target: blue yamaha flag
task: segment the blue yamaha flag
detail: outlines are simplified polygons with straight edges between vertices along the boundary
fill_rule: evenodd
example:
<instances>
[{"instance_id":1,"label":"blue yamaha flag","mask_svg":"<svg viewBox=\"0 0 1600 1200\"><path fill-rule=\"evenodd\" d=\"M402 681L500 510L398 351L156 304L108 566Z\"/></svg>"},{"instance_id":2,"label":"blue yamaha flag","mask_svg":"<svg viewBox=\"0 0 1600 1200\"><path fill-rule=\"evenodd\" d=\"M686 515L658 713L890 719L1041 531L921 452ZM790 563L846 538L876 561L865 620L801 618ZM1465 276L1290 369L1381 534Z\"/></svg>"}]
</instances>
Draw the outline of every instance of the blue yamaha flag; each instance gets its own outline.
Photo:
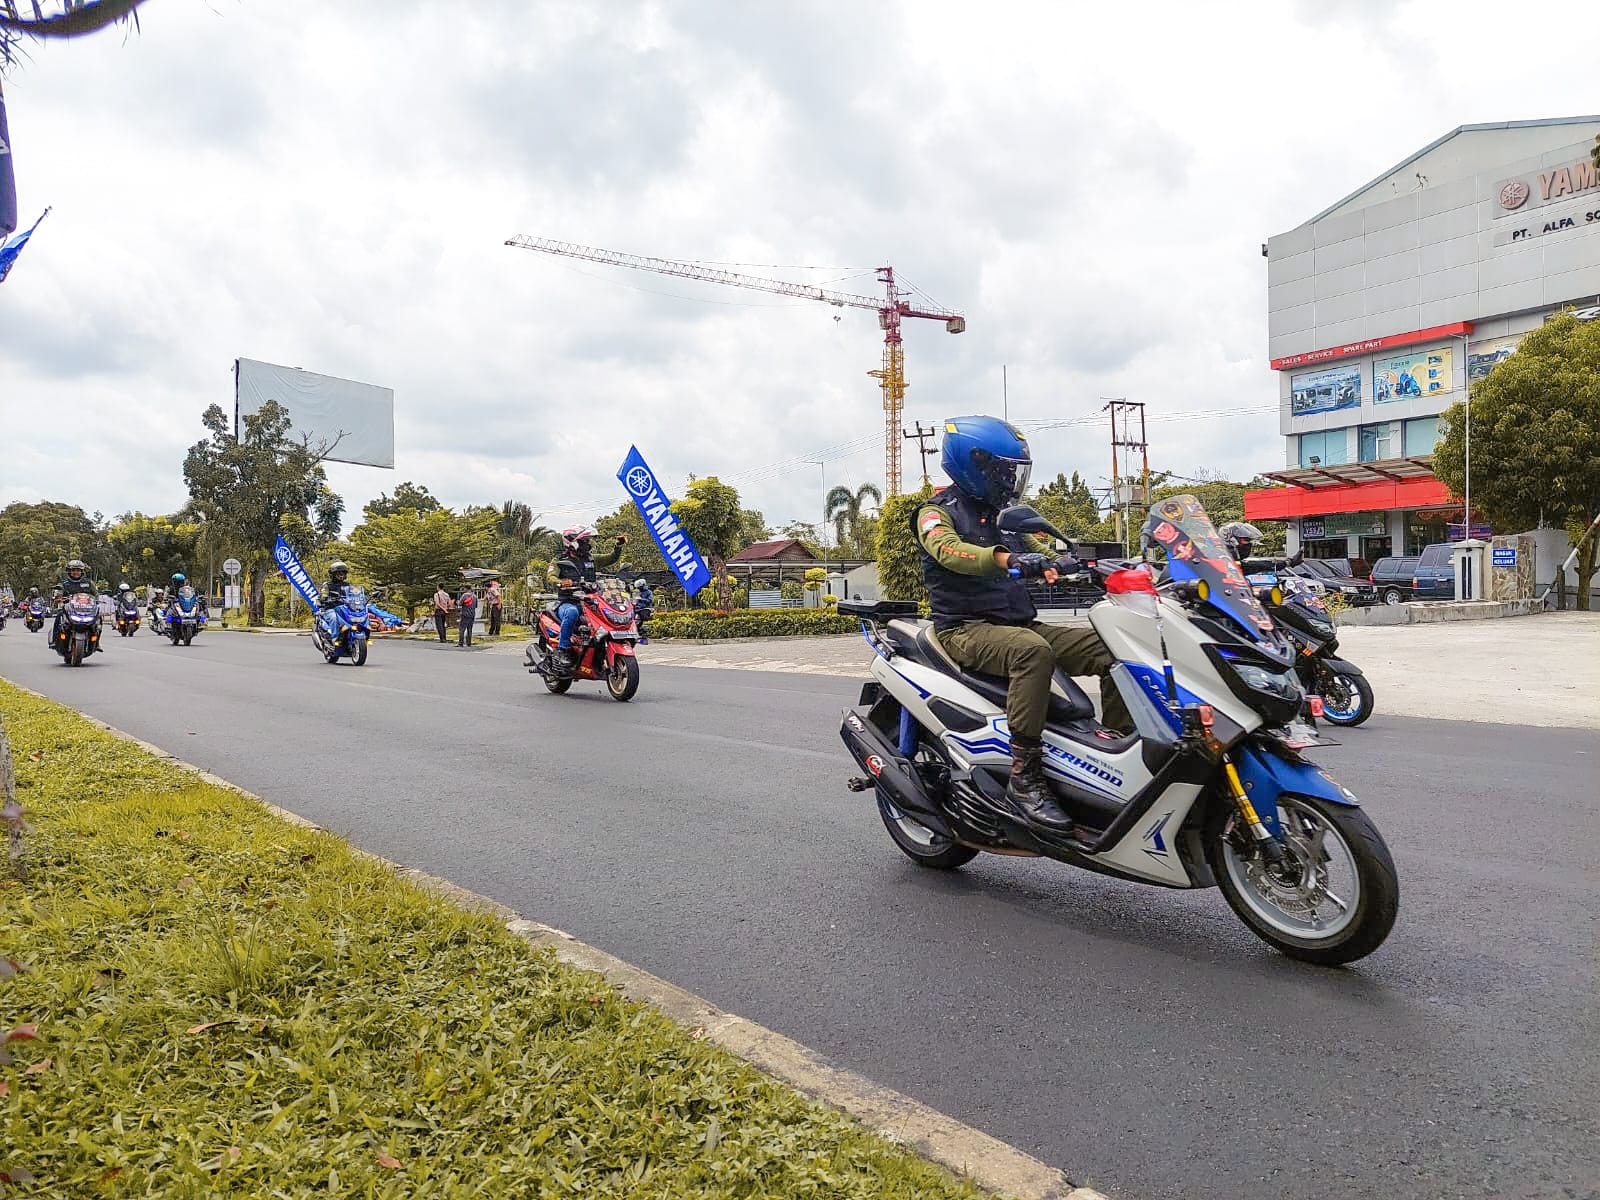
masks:
<instances>
[{"instance_id":1,"label":"blue yamaha flag","mask_svg":"<svg viewBox=\"0 0 1600 1200\"><path fill-rule=\"evenodd\" d=\"M712 574L688 537L670 511L671 501L662 491L653 473L634 446L630 451L617 474L642 515L663 557L677 574L687 594L693 595L711 583Z\"/></svg>"},{"instance_id":2,"label":"blue yamaha flag","mask_svg":"<svg viewBox=\"0 0 1600 1200\"><path fill-rule=\"evenodd\" d=\"M314 608L320 607L320 593L293 550L280 535L277 540L274 552L274 559L279 568L299 594Z\"/></svg>"},{"instance_id":3,"label":"blue yamaha flag","mask_svg":"<svg viewBox=\"0 0 1600 1200\"><path fill-rule=\"evenodd\" d=\"M51 210L47 207L30 228L8 240L0 239L0 282L4 281L38 225Z\"/></svg>"},{"instance_id":4,"label":"blue yamaha flag","mask_svg":"<svg viewBox=\"0 0 1600 1200\"><path fill-rule=\"evenodd\" d=\"M0 241L14 231L18 222L17 202L9 132L8 131L3 90L0 90Z\"/></svg>"}]
</instances>

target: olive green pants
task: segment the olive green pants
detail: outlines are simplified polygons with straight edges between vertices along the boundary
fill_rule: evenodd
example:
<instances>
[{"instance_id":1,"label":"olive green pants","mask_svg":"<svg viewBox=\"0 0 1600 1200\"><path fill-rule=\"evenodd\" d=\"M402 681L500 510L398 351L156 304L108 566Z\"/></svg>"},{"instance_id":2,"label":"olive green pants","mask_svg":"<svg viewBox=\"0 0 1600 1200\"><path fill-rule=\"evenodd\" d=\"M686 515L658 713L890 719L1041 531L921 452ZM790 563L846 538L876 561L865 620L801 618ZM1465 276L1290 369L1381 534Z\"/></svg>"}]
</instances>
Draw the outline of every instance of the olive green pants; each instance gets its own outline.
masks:
<instances>
[{"instance_id":1,"label":"olive green pants","mask_svg":"<svg viewBox=\"0 0 1600 1200\"><path fill-rule=\"evenodd\" d=\"M1115 661L1093 628L1071 627L1035 622L1022 627L973 620L937 634L942 645L959 664L978 673L1009 678L1007 720L1012 735L1038 740L1046 724L1053 670L1058 665L1072 676L1099 676L1101 683L1102 723L1123 733L1133 729L1132 717L1108 672Z\"/></svg>"}]
</instances>

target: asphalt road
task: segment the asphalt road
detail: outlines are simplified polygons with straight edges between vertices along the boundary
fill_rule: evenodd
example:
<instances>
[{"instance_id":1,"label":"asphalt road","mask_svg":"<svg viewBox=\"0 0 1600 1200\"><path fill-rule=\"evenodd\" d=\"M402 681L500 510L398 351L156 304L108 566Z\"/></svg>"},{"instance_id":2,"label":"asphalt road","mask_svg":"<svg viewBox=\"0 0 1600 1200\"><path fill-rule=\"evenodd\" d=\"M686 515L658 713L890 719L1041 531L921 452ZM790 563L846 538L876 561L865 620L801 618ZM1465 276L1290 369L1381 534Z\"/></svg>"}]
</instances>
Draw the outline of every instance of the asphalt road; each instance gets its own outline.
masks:
<instances>
[{"instance_id":1,"label":"asphalt road","mask_svg":"<svg viewBox=\"0 0 1600 1200\"><path fill-rule=\"evenodd\" d=\"M447 877L574 934L1010 1142L1119 1197L1588 1197L1600 1183L1600 881L1592 851L1600 841L1599 738L1594 732L1395 719L1379 715L1322 759L1365 800L1399 863L1401 919L1384 948L1350 970L1311 969L1272 953L1235 919L1216 892L1174 894L1038 862L983 856L959 873L924 873L903 860L882 830L869 799L843 789L850 764L836 736L838 713L859 683L818 676L649 667L636 701L620 706L591 684L554 699L507 654L380 641L365 669L322 665L306 639L211 632L184 650L145 633L70 671L16 623L0 634L0 673L160 745L393 859Z\"/></svg>"}]
</instances>

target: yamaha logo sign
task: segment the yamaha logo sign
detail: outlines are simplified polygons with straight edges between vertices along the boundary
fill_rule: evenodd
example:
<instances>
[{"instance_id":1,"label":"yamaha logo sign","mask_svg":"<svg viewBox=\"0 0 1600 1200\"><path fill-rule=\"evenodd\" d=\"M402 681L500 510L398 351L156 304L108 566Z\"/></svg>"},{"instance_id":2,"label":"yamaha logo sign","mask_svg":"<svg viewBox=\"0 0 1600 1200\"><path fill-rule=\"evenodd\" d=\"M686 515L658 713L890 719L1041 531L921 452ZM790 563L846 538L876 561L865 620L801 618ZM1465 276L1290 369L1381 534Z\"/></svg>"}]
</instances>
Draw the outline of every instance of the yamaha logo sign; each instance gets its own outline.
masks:
<instances>
[{"instance_id":1,"label":"yamaha logo sign","mask_svg":"<svg viewBox=\"0 0 1600 1200\"><path fill-rule=\"evenodd\" d=\"M1531 190L1528 184L1519 180L1506 183L1502 188L1499 195L1499 201L1502 207L1510 212L1522 207L1530 197Z\"/></svg>"}]
</instances>

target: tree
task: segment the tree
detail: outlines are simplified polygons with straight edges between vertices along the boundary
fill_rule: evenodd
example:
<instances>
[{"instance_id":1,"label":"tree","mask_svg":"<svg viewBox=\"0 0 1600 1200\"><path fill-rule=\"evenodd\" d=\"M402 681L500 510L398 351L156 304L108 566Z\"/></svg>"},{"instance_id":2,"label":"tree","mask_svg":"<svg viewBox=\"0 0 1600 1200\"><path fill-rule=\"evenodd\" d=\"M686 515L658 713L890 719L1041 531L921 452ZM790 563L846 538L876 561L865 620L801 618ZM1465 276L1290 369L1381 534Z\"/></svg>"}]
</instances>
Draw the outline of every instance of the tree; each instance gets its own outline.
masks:
<instances>
[{"instance_id":1,"label":"tree","mask_svg":"<svg viewBox=\"0 0 1600 1200\"><path fill-rule=\"evenodd\" d=\"M174 572L194 574L199 557L197 549L204 526L201 522L185 519L182 513L169 516L146 516L138 511L121 515L107 532L108 541L119 558L117 574L132 584L165 587Z\"/></svg>"},{"instance_id":2,"label":"tree","mask_svg":"<svg viewBox=\"0 0 1600 1200\"><path fill-rule=\"evenodd\" d=\"M381 516L390 516L402 511L432 512L443 507L426 486L418 485L406 480L395 487L392 497L385 492L362 507L364 518L369 520Z\"/></svg>"},{"instance_id":3,"label":"tree","mask_svg":"<svg viewBox=\"0 0 1600 1200\"><path fill-rule=\"evenodd\" d=\"M87 562L92 579L104 582L118 569L118 556L106 540L105 522L99 513L89 515L77 506L56 502L28 503L17 501L0 510L0 584L10 583L21 594L32 585L46 592L61 576L65 563L75 557Z\"/></svg>"},{"instance_id":4,"label":"tree","mask_svg":"<svg viewBox=\"0 0 1600 1200\"><path fill-rule=\"evenodd\" d=\"M932 486L924 485L919 491L890 497L881 507L878 526L877 561L880 584L884 598L894 600L926 600L926 593L921 576L921 551L911 523L916 511L933 493Z\"/></svg>"},{"instance_id":5,"label":"tree","mask_svg":"<svg viewBox=\"0 0 1600 1200\"><path fill-rule=\"evenodd\" d=\"M47 5L39 0L30 0L31 14L24 13L16 0L0 0L0 65L9 66L15 61L17 40L23 35L42 40L75 37L94 32L119 22L131 20L136 29L138 25L136 9L145 0L60 0L61 12L46 13Z\"/></svg>"},{"instance_id":6,"label":"tree","mask_svg":"<svg viewBox=\"0 0 1600 1200\"><path fill-rule=\"evenodd\" d=\"M800 542L814 557L821 558L827 557L827 550L823 541L819 536L816 523L794 521L785 525L779 532L782 537ZM876 526L874 526L874 538L876 533Z\"/></svg>"},{"instance_id":7,"label":"tree","mask_svg":"<svg viewBox=\"0 0 1600 1200\"><path fill-rule=\"evenodd\" d=\"M826 519L832 522L841 556L860 558L869 556L861 551L875 543L875 527L869 531L863 529L867 497L881 508L882 494L877 486L869 482L861 485L853 491L847 486L836 486L827 493L824 506Z\"/></svg>"},{"instance_id":8,"label":"tree","mask_svg":"<svg viewBox=\"0 0 1600 1200\"><path fill-rule=\"evenodd\" d=\"M184 475L194 507L205 514L245 563L250 583L252 622L263 619L263 582L270 565L273 547L280 532L298 550L310 550L338 530L343 501L328 489L322 459L332 446L313 446L307 437L294 438L286 409L270 400L254 414L242 416L243 435L235 439L226 414L216 404L207 408L201 420L211 436L191 447L184 462Z\"/></svg>"},{"instance_id":9,"label":"tree","mask_svg":"<svg viewBox=\"0 0 1600 1200\"><path fill-rule=\"evenodd\" d=\"M820 594L827 582L827 569L823 567L815 567L806 569L804 576L804 589L815 594Z\"/></svg>"},{"instance_id":10,"label":"tree","mask_svg":"<svg viewBox=\"0 0 1600 1200\"><path fill-rule=\"evenodd\" d=\"M1565 312L1524 336L1516 351L1471 389L1471 427L1473 448L1472 501L1493 524L1512 531L1559 526L1575 542L1600 506L1600 322L1582 322ZM1458 496L1466 495L1466 406L1458 402L1441 416L1442 434L1433 456L1434 474ZM1591 582L1597 566L1596 540L1592 537L1581 545L1577 566L1579 608L1589 609Z\"/></svg>"},{"instance_id":11,"label":"tree","mask_svg":"<svg viewBox=\"0 0 1600 1200\"><path fill-rule=\"evenodd\" d=\"M405 605L408 619L413 619L416 607L427 599L442 581L459 579L459 568L481 562L491 551L495 541L494 518L483 510L459 515L440 507L426 512L408 510L367 520L353 531L345 554L351 564L367 576L372 583L386 587Z\"/></svg>"},{"instance_id":12,"label":"tree","mask_svg":"<svg viewBox=\"0 0 1600 1200\"><path fill-rule=\"evenodd\" d=\"M702 556L708 560L715 581L718 609L731 608L731 584L726 572L726 560L749 543L744 539L751 524L740 505L737 489L722 483L715 475L689 482L685 497L671 505L671 511Z\"/></svg>"},{"instance_id":13,"label":"tree","mask_svg":"<svg viewBox=\"0 0 1600 1200\"><path fill-rule=\"evenodd\" d=\"M1064 533L1073 538L1088 541L1108 540L1113 535L1109 532L1108 523L1102 521L1093 493L1078 472L1074 471L1069 479L1065 474L1059 474L1054 481L1040 486L1031 503L1036 510Z\"/></svg>"}]
</instances>

